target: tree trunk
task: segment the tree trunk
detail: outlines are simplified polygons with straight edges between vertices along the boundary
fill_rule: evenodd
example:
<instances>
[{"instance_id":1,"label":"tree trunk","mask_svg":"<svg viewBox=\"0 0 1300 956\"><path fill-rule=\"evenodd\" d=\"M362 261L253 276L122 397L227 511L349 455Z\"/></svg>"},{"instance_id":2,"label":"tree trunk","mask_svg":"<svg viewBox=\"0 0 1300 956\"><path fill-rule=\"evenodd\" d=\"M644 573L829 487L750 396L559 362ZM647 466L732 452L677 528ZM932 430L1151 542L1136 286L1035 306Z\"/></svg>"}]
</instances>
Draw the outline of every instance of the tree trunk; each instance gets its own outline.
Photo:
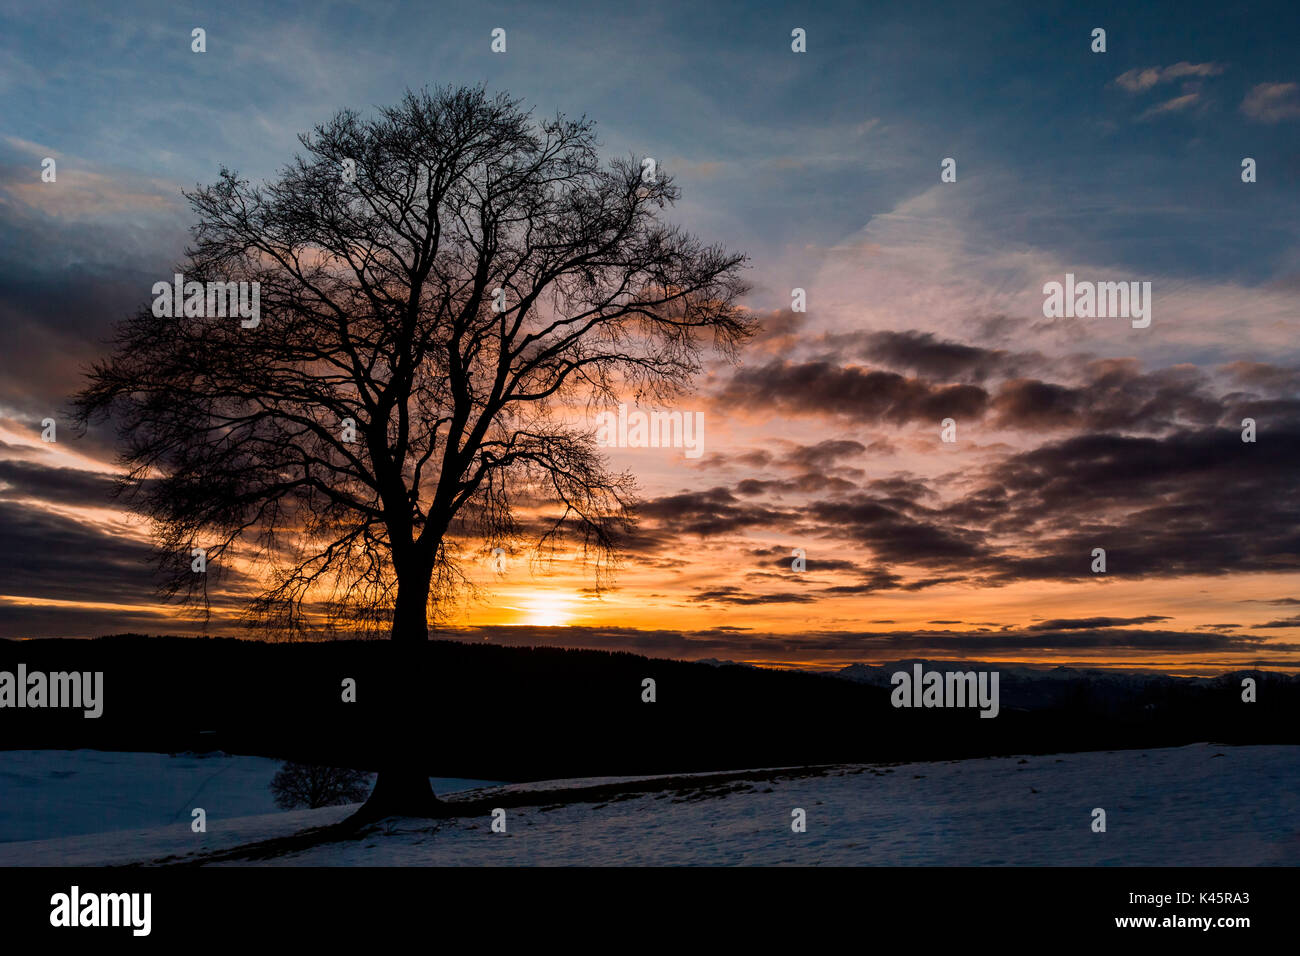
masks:
<instances>
[{"instance_id":1,"label":"tree trunk","mask_svg":"<svg viewBox=\"0 0 1300 956\"><path fill-rule=\"evenodd\" d=\"M425 701L425 683L422 678L427 667L428 634L427 615L429 574L400 580L390 646L383 649L384 675L381 688L375 690L383 694L379 709L383 716L378 728L379 769L375 787L352 821L367 822L391 816L440 817L442 808L430 785L424 742L427 738L422 705Z\"/></svg>"},{"instance_id":2,"label":"tree trunk","mask_svg":"<svg viewBox=\"0 0 1300 956\"><path fill-rule=\"evenodd\" d=\"M420 761L402 760L400 754L396 759L381 766L374 789L366 801L352 818L352 822L370 822L387 817L417 817L430 818L442 816L442 805L433 792L426 769Z\"/></svg>"},{"instance_id":3,"label":"tree trunk","mask_svg":"<svg viewBox=\"0 0 1300 956\"><path fill-rule=\"evenodd\" d=\"M431 569L421 568L399 579L398 595L395 602L391 640L396 645L407 647L414 645L424 646L428 638L427 613L430 587Z\"/></svg>"}]
</instances>

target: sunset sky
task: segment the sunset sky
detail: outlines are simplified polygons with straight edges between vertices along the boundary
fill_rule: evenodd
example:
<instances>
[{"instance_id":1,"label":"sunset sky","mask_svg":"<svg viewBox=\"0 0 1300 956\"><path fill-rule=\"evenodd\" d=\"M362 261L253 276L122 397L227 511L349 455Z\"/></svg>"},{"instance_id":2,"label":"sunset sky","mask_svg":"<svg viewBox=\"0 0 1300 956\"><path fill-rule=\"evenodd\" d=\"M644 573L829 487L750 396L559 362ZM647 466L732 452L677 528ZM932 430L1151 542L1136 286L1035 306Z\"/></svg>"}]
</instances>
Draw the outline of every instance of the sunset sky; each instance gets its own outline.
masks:
<instances>
[{"instance_id":1,"label":"sunset sky","mask_svg":"<svg viewBox=\"0 0 1300 956\"><path fill-rule=\"evenodd\" d=\"M114 450L108 433L41 441L42 418L62 423L85 364L104 354L112 324L140 306L182 258L193 216L179 191L214 181L222 164L254 180L269 178L298 151L297 135L346 106L368 111L422 85L488 83L537 109L593 118L608 156L652 156L684 194L667 216L701 237L750 255L748 307L763 327L735 364L711 363L678 410L704 413L704 454L691 460L679 448L610 449L611 466L638 476L642 522L611 591L595 595L591 575L566 555L541 568L521 555L502 576L477 568L487 597L458 609L456 637L813 667L913 657L1157 667L1200 674L1248 664L1300 668L1300 27L1293 3L1257 4L1249 15L1212 3L1167 3L1136 13L1122 5L953 3L936 5L766 4L314 4L309 16L275 3L137 4L129 15L51 3L0 10L0 638L202 631L155 595L147 526L110 500ZM1127 318L1045 318L1043 285L1076 280L1152 283L1151 326L1135 329ZM219 601L209 633L233 633L233 596ZM192 28L206 29L207 53L190 52ZM491 53L491 31L506 29L507 53ZM42 158L57 160L57 182L41 182ZM806 290L807 312L791 312L791 289ZM1106 53L1090 51L1093 28L1106 29ZM807 53L791 52L793 28L806 30ZM941 161L956 159L956 182L940 182ZM1257 441L1242 442L1242 419L1256 419ZM1257 182L1242 183L1244 157L1256 160ZM1096 547L1107 552L1106 574L1090 571ZM955 420L956 442L940 441L943 418ZM791 570L793 549L806 551L807 570Z\"/></svg>"}]
</instances>

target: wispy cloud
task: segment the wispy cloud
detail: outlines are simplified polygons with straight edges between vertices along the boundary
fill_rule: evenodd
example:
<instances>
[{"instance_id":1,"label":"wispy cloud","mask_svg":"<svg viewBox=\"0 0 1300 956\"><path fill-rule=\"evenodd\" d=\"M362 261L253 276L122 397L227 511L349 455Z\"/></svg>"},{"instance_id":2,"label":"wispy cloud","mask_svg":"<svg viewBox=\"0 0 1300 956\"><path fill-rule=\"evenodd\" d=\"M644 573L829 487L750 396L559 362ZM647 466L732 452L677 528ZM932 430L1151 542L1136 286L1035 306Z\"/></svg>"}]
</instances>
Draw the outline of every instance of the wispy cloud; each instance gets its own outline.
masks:
<instances>
[{"instance_id":1,"label":"wispy cloud","mask_svg":"<svg viewBox=\"0 0 1300 956\"><path fill-rule=\"evenodd\" d=\"M1200 99L1200 93L1188 93L1168 100L1148 109L1140 115L1138 119L1147 119L1164 114L1186 110L1196 104Z\"/></svg>"},{"instance_id":2,"label":"wispy cloud","mask_svg":"<svg viewBox=\"0 0 1300 956\"><path fill-rule=\"evenodd\" d=\"M1214 62L1195 64L1184 61L1165 67L1151 67L1140 69L1132 69L1121 74L1114 81L1116 85L1132 93L1144 92L1160 84L1188 78L1203 78L1223 74L1225 67Z\"/></svg>"},{"instance_id":3,"label":"wispy cloud","mask_svg":"<svg viewBox=\"0 0 1300 956\"><path fill-rule=\"evenodd\" d=\"M1300 119L1300 83L1291 82L1285 83L1257 83L1247 94L1241 105L1241 111L1251 119L1266 123L1277 123L1289 120Z\"/></svg>"}]
</instances>

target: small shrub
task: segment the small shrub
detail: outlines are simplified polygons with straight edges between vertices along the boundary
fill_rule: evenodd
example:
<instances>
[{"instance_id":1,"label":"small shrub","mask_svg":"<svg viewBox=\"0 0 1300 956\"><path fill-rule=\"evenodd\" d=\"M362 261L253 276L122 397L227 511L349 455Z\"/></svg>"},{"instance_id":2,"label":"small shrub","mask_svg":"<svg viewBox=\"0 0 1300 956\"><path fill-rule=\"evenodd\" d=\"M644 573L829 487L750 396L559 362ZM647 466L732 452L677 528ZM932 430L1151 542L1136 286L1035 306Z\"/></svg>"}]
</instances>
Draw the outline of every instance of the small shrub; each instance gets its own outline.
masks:
<instances>
[{"instance_id":1,"label":"small shrub","mask_svg":"<svg viewBox=\"0 0 1300 956\"><path fill-rule=\"evenodd\" d=\"M369 795L371 775L357 770L300 764L290 761L283 765L269 785L277 806L282 809L315 808L361 802Z\"/></svg>"}]
</instances>

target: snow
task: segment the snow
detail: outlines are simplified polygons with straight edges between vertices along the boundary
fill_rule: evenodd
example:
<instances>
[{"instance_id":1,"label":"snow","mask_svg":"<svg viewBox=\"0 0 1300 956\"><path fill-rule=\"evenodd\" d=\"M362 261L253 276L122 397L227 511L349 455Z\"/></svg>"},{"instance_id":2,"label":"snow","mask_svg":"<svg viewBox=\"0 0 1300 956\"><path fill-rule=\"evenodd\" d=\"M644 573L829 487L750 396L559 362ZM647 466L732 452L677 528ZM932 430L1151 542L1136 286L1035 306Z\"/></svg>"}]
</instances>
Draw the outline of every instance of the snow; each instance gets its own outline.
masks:
<instances>
[{"instance_id":1,"label":"snow","mask_svg":"<svg viewBox=\"0 0 1300 956\"><path fill-rule=\"evenodd\" d=\"M538 792L537 806L507 808L507 834L492 833L488 815L434 822L400 818L379 824L363 839L330 843L256 863L260 865L680 865L685 864L972 865L1296 865L1300 859L1300 746L1233 747L1199 744L1176 748L832 768L817 777L772 770L770 780L713 783L616 796L603 803L560 804L565 789L628 779L555 781L480 791L478 796L527 790ZM152 860L282 835L342 819L348 807L220 820L204 835L191 834L184 823L161 829L0 846L0 865L97 864ZM807 810L807 833L791 832L791 809ZM1091 831L1094 807L1107 810L1107 833Z\"/></svg>"},{"instance_id":2,"label":"snow","mask_svg":"<svg viewBox=\"0 0 1300 956\"><path fill-rule=\"evenodd\" d=\"M125 752L30 750L0 752L0 854L7 842L40 840L84 834L173 826L189 833L193 808L204 808L210 830L220 821L268 814L282 815L274 803L268 784L283 763L279 760L214 752L205 754L168 754ZM490 781L437 778L432 781L436 793L446 793L495 784Z\"/></svg>"},{"instance_id":3,"label":"snow","mask_svg":"<svg viewBox=\"0 0 1300 956\"><path fill-rule=\"evenodd\" d=\"M319 809L282 812L209 822L207 833L193 833L188 821L165 827L124 831L115 831L46 840L0 843L0 866L111 866L166 859L179 860L201 853L228 849L240 845L283 836L309 828L338 822L352 813L356 806L338 806Z\"/></svg>"}]
</instances>

